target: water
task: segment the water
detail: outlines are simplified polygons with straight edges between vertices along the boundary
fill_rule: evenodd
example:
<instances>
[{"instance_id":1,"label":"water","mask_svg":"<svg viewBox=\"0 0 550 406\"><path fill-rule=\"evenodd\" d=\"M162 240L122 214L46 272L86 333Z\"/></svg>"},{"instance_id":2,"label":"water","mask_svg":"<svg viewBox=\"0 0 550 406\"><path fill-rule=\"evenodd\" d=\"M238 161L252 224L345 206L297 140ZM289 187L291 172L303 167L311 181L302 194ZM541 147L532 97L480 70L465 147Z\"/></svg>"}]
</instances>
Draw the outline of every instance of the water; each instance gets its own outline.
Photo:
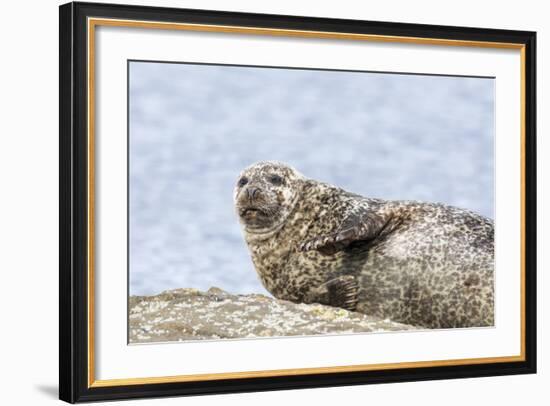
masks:
<instances>
[{"instance_id":1,"label":"water","mask_svg":"<svg viewBox=\"0 0 550 406\"><path fill-rule=\"evenodd\" d=\"M279 160L291 164L306 176L332 183L351 191L372 197L437 201L469 209L493 218L494 79L318 71L132 62L130 70L130 294L150 294L181 287L193 287L205 290L214 285L233 293L266 293L256 275L233 210L232 191L238 173L249 164L261 160Z\"/></svg>"}]
</instances>

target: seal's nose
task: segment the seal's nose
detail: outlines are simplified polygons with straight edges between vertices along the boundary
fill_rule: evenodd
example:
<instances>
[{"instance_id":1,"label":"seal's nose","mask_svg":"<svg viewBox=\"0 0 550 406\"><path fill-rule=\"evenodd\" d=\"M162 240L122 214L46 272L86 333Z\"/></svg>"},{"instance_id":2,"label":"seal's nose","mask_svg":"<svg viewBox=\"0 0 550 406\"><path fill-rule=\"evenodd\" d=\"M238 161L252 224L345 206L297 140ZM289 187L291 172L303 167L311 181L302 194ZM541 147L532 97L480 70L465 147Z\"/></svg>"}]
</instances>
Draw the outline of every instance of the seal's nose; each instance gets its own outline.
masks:
<instances>
[{"instance_id":1,"label":"seal's nose","mask_svg":"<svg viewBox=\"0 0 550 406\"><path fill-rule=\"evenodd\" d=\"M256 187L248 187L246 190L247 195L250 200L252 200L259 196L260 192L260 189Z\"/></svg>"}]
</instances>

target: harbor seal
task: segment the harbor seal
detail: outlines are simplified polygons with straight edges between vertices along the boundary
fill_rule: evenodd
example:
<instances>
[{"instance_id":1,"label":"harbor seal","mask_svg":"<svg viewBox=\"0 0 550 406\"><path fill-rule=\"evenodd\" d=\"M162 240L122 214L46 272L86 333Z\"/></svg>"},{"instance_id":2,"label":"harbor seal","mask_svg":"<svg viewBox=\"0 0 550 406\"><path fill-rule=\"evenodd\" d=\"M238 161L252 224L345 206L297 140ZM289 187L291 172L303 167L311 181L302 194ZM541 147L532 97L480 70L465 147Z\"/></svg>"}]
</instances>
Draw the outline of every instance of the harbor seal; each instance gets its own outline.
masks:
<instances>
[{"instance_id":1,"label":"harbor seal","mask_svg":"<svg viewBox=\"0 0 550 406\"><path fill-rule=\"evenodd\" d=\"M395 201L364 197L325 183L307 178L285 163L267 161L251 165L240 174L234 190L235 206L255 268L264 287L276 298L299 303L320 303L427 328L444 328L490 326L494 324L493 302L494 226L491 220L470 211L441 204L412 201Z\"/></svg>"}]
</instances>

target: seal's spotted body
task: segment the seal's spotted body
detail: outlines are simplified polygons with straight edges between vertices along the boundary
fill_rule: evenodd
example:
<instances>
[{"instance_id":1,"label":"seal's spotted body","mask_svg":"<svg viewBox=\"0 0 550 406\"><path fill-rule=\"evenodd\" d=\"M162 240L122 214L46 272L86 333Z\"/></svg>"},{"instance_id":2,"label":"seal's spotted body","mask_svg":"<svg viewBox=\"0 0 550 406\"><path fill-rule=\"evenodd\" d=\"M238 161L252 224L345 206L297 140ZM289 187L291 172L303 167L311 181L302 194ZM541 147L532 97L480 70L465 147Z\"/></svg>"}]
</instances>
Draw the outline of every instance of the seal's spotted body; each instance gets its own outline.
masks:
<instances>
[{"instance_id":1,"label":"seal's spotted body","mask_svg":"<svg viewBox=\"0 0 550 406\"><path fill-rule=\"evenodd\" d=\"M493 325L493 222L472 212L444 205L411 201L387 201L362 197L324 183L305 178L293 169L281 163L261 162L244 170L235 189L235 200L255 267L263 284L275 297L296 302L317 302L345 308L404 323L434 328Z\"/></svg>"}]
</instances>

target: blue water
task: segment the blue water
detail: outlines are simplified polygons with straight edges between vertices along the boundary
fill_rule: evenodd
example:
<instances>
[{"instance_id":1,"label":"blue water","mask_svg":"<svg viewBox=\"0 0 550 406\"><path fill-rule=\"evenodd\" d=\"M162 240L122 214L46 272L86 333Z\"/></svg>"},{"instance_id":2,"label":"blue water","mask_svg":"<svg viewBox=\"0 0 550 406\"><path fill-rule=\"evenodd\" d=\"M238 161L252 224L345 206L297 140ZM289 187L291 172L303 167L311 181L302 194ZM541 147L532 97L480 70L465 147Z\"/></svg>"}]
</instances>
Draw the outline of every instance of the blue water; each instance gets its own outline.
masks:
<instances>
[{"instance_id":1,"label":"blue water","mask_svg":"<svg viewBox=\"0 0 550 406\"><path fill-rule=\"evenodd\" d=\"M256 275L242 236L232 203L232 189L238 173L246 166L258 160L279 160L291 164L307 176L371 197L436 201L470 209L493 218L494 79L319 71L133 62L130 66L130 294L152 294L179 287L207 288L217 286L233 293L266 293Z\"/></svg>"}]
</instances>

